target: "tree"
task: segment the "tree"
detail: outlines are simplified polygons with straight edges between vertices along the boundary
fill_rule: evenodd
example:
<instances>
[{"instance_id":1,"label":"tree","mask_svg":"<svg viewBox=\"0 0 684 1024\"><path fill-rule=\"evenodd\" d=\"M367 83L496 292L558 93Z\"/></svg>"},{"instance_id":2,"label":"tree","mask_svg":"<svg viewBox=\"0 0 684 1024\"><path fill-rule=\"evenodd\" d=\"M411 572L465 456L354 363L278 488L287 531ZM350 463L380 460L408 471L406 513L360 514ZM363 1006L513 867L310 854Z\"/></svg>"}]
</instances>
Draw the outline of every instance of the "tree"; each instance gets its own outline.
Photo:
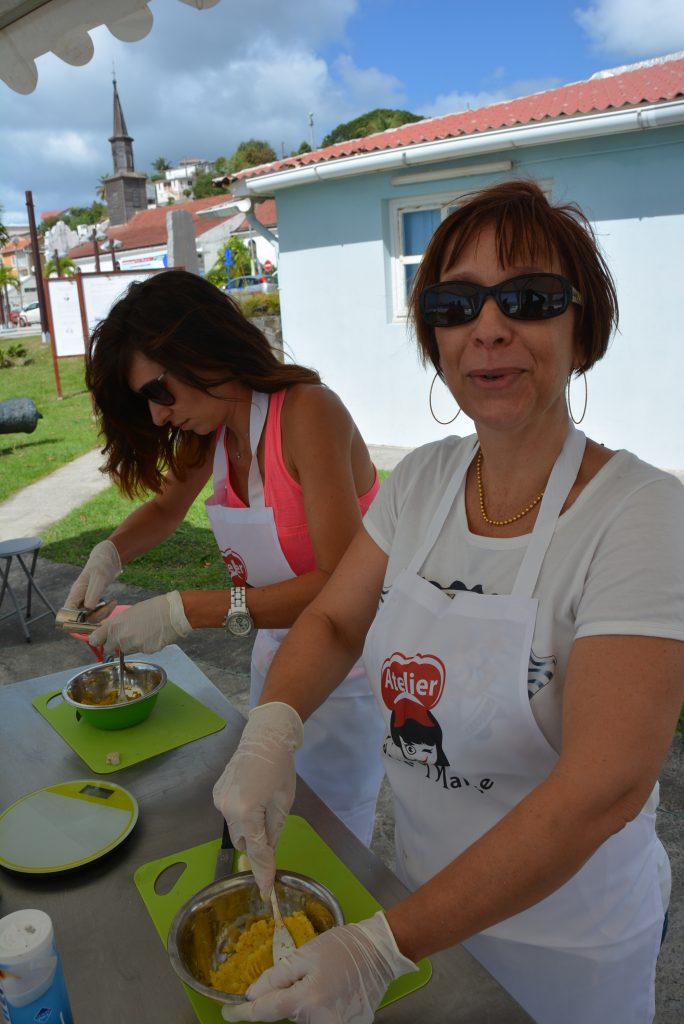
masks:
<instances>
[{"instance_id":1,"label":"tree","mask_svg":"<svg viewBox=\"0 0 684 1024\"><path fill-rule=\"evenodd\" d=\"M74 231L79 224L89 224L94 225L99 223L107 217L107 205L97 200L88 207L73 207L63 212L42 221L38 227L38 233L42 235L57 222L61 220Z\"/></svg>"},{"instance_id":2,"label":"tree","mask_svg":"<svg viewBox=\"0 0 684 1024\"><path fill-rule=\"evenodd\" d=\"M325 147L401 126L407 123L413 123L423 120L422 116L411 113L407 111L381 108L377 108L350 121L339 125L322 139L321 147Z\"/></svg>"},{"instance_id":3,"label":"tree","mask_svg":"<svg viewBox=\"0 0 684 1024\"><path fill-rule=\"evenodd\" d=\"M47 278L54 274L56 276L72 276L77 270L76 264L69 257L63 256L58 256L57 259L53 258L47 262L44 273Z\"/></svg>"},{"instance_id":4,"label":"tree","mask_svg":"<svg viewBox=\"0 0 684 1024\"><path fill-rule=\"evenodd\" d=\"M310 144L306 141L302 141L298 149L289 155L293 156L300 155L312 152L312 148Z\"/></svg>"},{"instance_id":5,"label":"tree","mask_svg":"<svg viewBox=\"0 0 684 1024\"><path fill-rule=\"evenodd\" d=\"M264 163L269 163L277 160L276 154L270 144L261 140L250 139L240 144L228 162L229 168L229 173L236 173L241 170L257 166Z\"/></svg>"},{"instance_id":6,"label":"tree","mask_svg":"<svg viewBox=\"0 0 684 1024\"><path fill-rule=\"evenodd\" d=\"M99 176L99 182L96 188L96 195L97 199L103 202L106 200L106 189L105 180L108 176L107 173Z\"/></svg>"},{"instance_id":7,"label":"tree","mask_svg":"<svg viewBox=\"0 0 684 1024\"><path fill-rule=\"evenodd\" d=\"M206 274L206 278L213 284L220 288L226 287L228 280L228 275L224 257L225 249L230 249L233 254L233 260L231 266L231 278L248 275L251 271L251 260L248 248L244 242L235 236L231 236L222 249L215 263Z\"/></svg>"},{"instance_id":8,"label":"tree","mask_svg":"<svg viewBox=\"0 0 684 1024\"><path fill-rule=\"evenodd\" d=\"M4 264L0 264L0 322L4 325L8 323L9 319L10 304L8 292L8 285L19 289L20 285L19 280L12 268Z\"/></svg>"},{"instance_id":9,"label":"tree","mask_svg":"<svg viewBox=\"0 0 684 1024\"><path fill-rule=\"evenodd\" d=\"M0 203L0 246L6 245L9 241L9 235L3 221L3 207Z\"/></svg>"},{"instance_id":10,"label":"tree","mask_svg":"<svg viewBox=\"0 0 684 1024\"><path fill-rule=\"evenodd\" d=\"M213 195L219 194L225 190L221 187L214 186L213 178L217 176L215 169L211 169L198 173L196 177L190 193L194 199L204 198Z\"/></svg>"},{"instance_id":11,"label":"tree","mask_svg":"<svg viewBox=\"0 0 684 1024\"><path fill-rule=\"evenodd\" d=\"M171 165L165 157L161 156L154 160L151 165L157 174L163 176L165 171L171 169Z\"/></svg>"}]
</instances>

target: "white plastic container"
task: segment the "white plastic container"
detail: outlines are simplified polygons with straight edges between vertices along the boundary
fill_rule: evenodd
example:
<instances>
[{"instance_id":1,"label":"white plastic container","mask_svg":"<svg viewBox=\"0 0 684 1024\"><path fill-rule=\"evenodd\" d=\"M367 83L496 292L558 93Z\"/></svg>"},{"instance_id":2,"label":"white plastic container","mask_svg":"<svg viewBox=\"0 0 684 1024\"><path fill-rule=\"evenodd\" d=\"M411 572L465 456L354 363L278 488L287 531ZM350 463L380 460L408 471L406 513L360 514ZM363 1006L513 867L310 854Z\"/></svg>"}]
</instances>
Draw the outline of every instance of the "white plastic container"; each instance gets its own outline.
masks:
<instances>
[{"instance_id":1,"label":"white plastic container","mask_svg":"<svg viewBox=\"0 0 684 1024\"><path fill-rule=\"evenodd\" d=\"M55 944L53 927L50 917L41 910L29 909L14 912L0 919L0 1019L10 1024L74 1024L58 953Z\"/></svg>"}]
</instances>

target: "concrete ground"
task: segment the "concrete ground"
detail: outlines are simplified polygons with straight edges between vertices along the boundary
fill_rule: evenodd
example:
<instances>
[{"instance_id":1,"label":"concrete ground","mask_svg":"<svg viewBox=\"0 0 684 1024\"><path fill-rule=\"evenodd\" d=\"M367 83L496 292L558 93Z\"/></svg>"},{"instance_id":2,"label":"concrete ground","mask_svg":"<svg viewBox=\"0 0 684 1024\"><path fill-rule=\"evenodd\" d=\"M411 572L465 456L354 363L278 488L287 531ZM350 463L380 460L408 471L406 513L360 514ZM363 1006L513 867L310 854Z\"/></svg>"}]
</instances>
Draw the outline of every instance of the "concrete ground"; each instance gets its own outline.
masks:
<instances>
[{"instance_id":1,"label":"concrete ground","mask_svg":"<svg viewBox=\"0 0 684 1024\"><path fill-rule=\"evenodd\" d=\"M672 744L660 778L661 800L657 821L658 833L668 852L672 866L673 884L668 935L658 962L656 1024L680 1024L684 1018L684 810L684 737L676 736ZM98 457L95 451L61 469L0 505L0 540L36 535L108 483L98 472ZM30 627L32 642L26 643L16 615L1 620L11 606L7 597L0 609L0 686L70 668L76 669L95 660L85 645L56 630L51 616L47 616ZM188 655L239 710L246 714L251 640L229 639L221 628L197 631L179 644ZM35 578L56 610L61 606L77 573L77 567L50 562L39 556ZM390 868L393 862L393 819L390 795L385 787L381 794L372 848ZM110 592L120 603L133 604L154 594L115 581ZM392 468L407 450L371 446L378 468ZM20 572L13 569L12 578L18 592L23 592ZM34 604L34 614L44 610L39 601ZM1 728L2 743L11 742Z\"/></svg>"}]
</instances>

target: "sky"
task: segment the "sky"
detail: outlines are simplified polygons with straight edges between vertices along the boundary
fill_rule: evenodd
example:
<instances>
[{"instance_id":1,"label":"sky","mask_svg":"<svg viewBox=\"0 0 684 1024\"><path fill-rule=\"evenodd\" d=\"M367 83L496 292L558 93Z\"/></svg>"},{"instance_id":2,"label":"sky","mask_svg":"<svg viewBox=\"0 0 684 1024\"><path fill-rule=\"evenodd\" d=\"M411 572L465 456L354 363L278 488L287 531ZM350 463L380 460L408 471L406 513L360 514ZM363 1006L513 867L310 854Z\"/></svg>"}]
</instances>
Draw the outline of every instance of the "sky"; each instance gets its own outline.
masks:
<instances>
[{"instance_id":1,"label":"sky","mask_svg":"<svg viewBox=\"0 0 684 1024\"><path fill-rule=\"evenodd\" d=\"M684 50L684 3L680 0L534 0L378 0L220 0L214 8L199 10L177 0L148 0L154 23L148 36L136 43L120 43L103 25L91 32L96 54L86 66L72 67L50 53L37 58L38 86L29 96L15 93L0 79L0 215L5 224L26 224L25 191L32 190L36 213L92 204L101 175L111 173L112 73L114 68L128 132L134 137L135 170L151 173L151 162L163 155L172 165L185 158L230 156L241 142L252 137L268 141L278 156L290 154L304 141L316 147L335 126L377 107L400 108L428 118L474 108L583 80L596 72Z\"/></svg>"}]
</instances>

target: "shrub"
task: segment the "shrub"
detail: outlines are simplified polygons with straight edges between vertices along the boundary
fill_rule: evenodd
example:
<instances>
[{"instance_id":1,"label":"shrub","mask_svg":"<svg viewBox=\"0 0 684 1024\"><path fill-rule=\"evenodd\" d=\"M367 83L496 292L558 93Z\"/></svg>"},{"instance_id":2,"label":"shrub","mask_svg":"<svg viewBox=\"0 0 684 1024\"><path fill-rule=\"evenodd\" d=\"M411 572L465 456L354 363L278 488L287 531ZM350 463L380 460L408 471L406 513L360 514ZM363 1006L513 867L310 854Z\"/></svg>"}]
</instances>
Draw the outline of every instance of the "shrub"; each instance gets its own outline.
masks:
<instances>
[{"instance_id":1,"label":"shrub","mask_svg":"<svg viewBox=\"0 0 684 1024\"><path fill-rule=\"evenodd\" d=\"M265 292L263 293L253 293L246 295L239 300L241 309L245 316L249 317L264 316L278 316L280 312L279 292Z\"/></svg>"}]
</instances>

